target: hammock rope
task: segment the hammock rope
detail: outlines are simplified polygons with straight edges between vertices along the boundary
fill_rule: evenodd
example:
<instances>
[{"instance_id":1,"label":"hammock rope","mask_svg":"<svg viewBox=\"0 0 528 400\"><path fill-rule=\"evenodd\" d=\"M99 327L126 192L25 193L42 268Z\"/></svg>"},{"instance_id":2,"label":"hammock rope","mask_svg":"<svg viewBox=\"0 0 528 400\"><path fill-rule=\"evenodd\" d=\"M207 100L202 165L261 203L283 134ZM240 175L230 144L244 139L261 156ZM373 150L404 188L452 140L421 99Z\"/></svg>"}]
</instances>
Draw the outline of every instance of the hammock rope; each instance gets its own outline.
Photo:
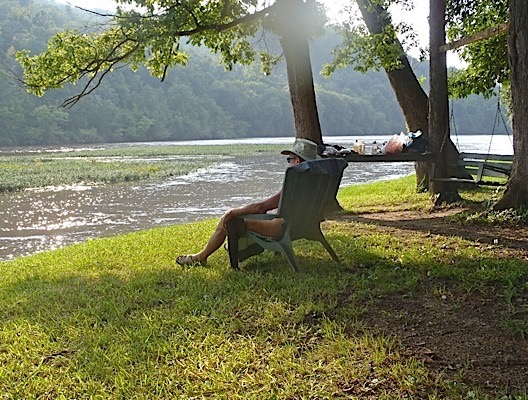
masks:
<instances>
[{"instance_id":1,"label":"hammock rope","mask_svg":"<svg viewBox=\"0 0 528 400\"><path fill-rule=\"evenodd\" d=\"M510 130L506 122L502 109L500 97L500 85L497 95L497 104L495 116L487 151L486 156L489 156L491 153L491 149L494 136L501 122L507 134L511 144L513 145L510 133ZM450 125L451 130L454 132L456 141L455 146L460 153L460 147L457 128L455 120L454 105L453 99L451 99Z\"/></svg>"}]
</instances>

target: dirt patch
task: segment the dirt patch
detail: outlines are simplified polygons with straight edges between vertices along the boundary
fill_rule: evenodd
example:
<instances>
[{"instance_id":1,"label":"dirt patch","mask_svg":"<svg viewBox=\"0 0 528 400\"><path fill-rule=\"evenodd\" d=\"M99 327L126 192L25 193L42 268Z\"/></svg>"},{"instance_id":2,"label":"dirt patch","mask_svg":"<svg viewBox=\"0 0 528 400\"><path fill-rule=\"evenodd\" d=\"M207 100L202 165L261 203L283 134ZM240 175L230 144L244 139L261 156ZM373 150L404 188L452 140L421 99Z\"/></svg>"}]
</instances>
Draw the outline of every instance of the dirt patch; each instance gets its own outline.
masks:
<instances>
[{"instance_id":1,"label":"dirt patch","mask_svg":"<svg viewBox=\"0 0 528 400\"><path fill-rule=\"evenodd\" d=\"M490 393L495 393L505 390L516 392L524 392L528 386L528 341L500 327L502 317L506 311L503 305L504 301L497 298L493 293L474 295L452 292L447 296L434 296L424 290L413 298L394 295L380 299L370 308L363 320L366 325L385 333L396 336L405 347L409 355L424 362L430 370L447 374L451 378L475 385Z\"/></svg>"},{"instance_id":2,"label":"dirt patch","mask_svg":"<svg viewBox=\"0 0 528 400\"><path fill-rule=\"evenodd\" d=\"M477 243L491 245L499 252L511 253L528 260L528 226L518 226L510 227L502 225L489 226L491 225L466 224L457 223L445 217L451 216L466 210L461 208L452 208L454 209L441 210L433 212L401 211L347 216L342 218L359 222L377 225L380 230L393 231L397 230L399 235L434 234L449 236L457 236Z\"/></svg>"},{"instance_id":3,"label":"dirt patch","mask_svg":"<svg viewBox=\"0 0 528 400\"><path fill-rule=\"evenodd\" d=\"M428 282L422 282L417 292L411 297L403 295L393 295L377 299L363 317L364 323L371 328L396 337L404 346L409 355L423 361L432 371L446 373L453 379L475 385L492 394L506 390L515 393L528 391L528 340L502 326L508 311L504 297L504 288L489 287L486 292L474 292L467 294L446 281L442 294L428 286ZM472 245L493 250L498 257L513 257L528 261L528 227L483 226L452 223L447 217L462 211L462 209L451 209L428 213L404 211L346 216L341 218L374 225L379 232L393 233L404 239L407 235L414 237L436 235L458 236L473 241ZM528 303L528 293L524 293L518 298L525 308Z\"/></svg>"}]
</instances>

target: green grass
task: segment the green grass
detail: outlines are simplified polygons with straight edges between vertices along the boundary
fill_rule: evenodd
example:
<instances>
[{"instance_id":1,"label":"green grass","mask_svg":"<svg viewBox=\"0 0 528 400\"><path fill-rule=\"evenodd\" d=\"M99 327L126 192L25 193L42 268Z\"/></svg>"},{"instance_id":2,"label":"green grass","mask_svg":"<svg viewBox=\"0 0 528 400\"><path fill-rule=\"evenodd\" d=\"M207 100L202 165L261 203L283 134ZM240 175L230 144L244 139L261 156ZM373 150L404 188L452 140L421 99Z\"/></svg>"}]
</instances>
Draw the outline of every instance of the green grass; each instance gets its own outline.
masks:
<instances>
[{"instance_id":1,"label":"green grass","mask_svg":"<svg viewBox=\"0 0 528 400\"><path fill-rule=\"evenodd\" d=\"M119 157L172 156L200 156L204 155L213 156L239 156L259 154L276 154L284 149L285 145L276 145L264 144L260 145L250 144L241 144L239 145L231 145L227 146L217 145L150 145L120 146L102 149L82 150L67 152L55 153L55 156L63 157L66 154L74 155L78 157L110 157L115 156Z\"/></svg>"},{"instance_id":2,"label":"green grass","mask_svg":"<svg viewBox=\"0 0 528 400\"><path fill-rule=\"evenodd\" d=\"M83 159L75 160L59 160L51 159L44 161L37 159L28 159L15 162L0 162L0 192L16 191L21 189L80 184L108 184L149 179L161 179L186 174L208 165L210 162L187 161L167 162L109 162Z\"/></svg>"},{"instance_id":3,"label":"green grass","mask_svg":"<svg viewBox=\"0 0 528 400\"><path fill-rule=\"evenodd\" d=\"M447 284L464 291L476 291L490 285L505 289L504 301L515 311L518 295L526 293L527 261L499 258L490 250L475 248L457 237L432 237L404 241L388 233L380 233L370 225L344 221L324 223L325 234L343 260L343 267L333 263L318 243L299 241L294 245L301 264L301 273L292 273L285 260L266 253L242 263L242 272L231 271L226 251L221 250L211 257L207 268L185 269L174 264L175 255L198 250L213 229L215 220L169 227L86 242L0 264L0 393L7 399L30 398L180 399L199 398L251 399L373 398L380 399L487 399L484 389L457 383L446 376L429 371L423 363L409 356L397 338L370 331L361 318L377 297L390 294L416 295L424 281L440 294ZM373 210L394 207L407 209L426 208L427 196L414 193L412 177L383 183L398 192L397 196L377 183L347 188L338 196L345 209L369 211L369 193ZM527 329L516 319L503 322L518 332Z\"/></svg>"},{"instance_id":4,"label":"green grass","mask_svg":"<svg viewBox=\"0 0 528 400\"><path fill-rule=\"evenodd\" d=\"M400 179L374 182L366 185L356 185L347 187L341 190L338 197L339 202L345 210L352 212L363 212L367 211L371 212L386 211L391 209L408 210L413 210L426 209L430 207L429 197L427 193L417 193L415 188L416 184L416 177L413 175Z\"/></svg>"},{"instance_id":5,"label":"green grass","mask_svg":"<svg viewBox=\"0 0 528 400\"><path fill-rule=\"evenodd\" d=\"M83 184L104 184L153 179L160 179L187 174L200 168L204 168L222 157L232 157L256 154L278 153L283 146L259 145L211 146L151 146L139 145L135 146L88 150L77 150L7 156L0 156L0 192L4 192L52 186Z\"/></svg>"}]
</instances>

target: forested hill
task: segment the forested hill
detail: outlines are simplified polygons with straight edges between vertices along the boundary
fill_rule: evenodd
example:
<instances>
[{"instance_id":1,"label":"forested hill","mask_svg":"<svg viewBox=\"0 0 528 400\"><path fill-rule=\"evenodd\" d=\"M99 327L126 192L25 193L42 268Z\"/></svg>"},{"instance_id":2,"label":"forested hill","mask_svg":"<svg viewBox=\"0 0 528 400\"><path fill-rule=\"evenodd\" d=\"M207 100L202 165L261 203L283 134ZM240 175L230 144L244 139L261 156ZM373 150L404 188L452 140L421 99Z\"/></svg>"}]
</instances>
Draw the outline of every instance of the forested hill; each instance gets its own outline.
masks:
<instances>
[{"instance_id":1,"label":"forested hill","mask_svg":"<svg viewBox=\"0 0 528 400\"><path fill-rule=\"evenodd\" d=\"M21 76L20 68L13 59L16 50L29 49L34 53L44 49L49 36L60 30L74 26L87 29L95 23L90 15L70 7L43 0L5 0L0 3L0 50L2 57L0 80L0 146L174 140L188 139L278 136L293 136L292 114L284 66L278 66L269 77L261 73L258 66L238 67L229 72L219 65L217 57L202 49L189 49L191 60L187 67L171 69L164 83L150 76L144 68L135 73L124 68L112 73L95 92L84 98L71 109L60 108L61 102L82 89L79 85L49 92L41 99L24 92L13 75ZM405 129L403 117L384 72L359 73L350 68L340 70L327 80L319 74L322 65L331 59L330 52L337 42L338 36L334 33L329 33L312 43L312 56L320 117L324 135L391 134ZM457 133L484 133L492 130L496 105L495 101L474 97L455 104ZM426 65L417 67L417 75L426 75Z\"/></svg>"}]
</instances>

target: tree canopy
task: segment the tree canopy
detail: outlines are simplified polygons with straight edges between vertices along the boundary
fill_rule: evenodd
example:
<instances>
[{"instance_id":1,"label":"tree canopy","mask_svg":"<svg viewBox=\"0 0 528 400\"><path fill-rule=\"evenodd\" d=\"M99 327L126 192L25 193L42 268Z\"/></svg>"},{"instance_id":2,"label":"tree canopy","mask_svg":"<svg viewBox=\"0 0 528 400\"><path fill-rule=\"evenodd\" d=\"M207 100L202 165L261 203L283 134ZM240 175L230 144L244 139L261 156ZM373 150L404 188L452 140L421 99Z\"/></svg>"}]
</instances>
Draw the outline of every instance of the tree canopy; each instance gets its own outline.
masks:
<instances>
[{"instance_id":1,"label":"tree canopy","mask_svg":"<svg viewBox=\"0 0 528 400\"><path fill-rule=\"evenodd\" d=\"M262 73L260 63L248 66L233 66L231 71L225 72L218 55L211 55L208 50L181 44L189 56L187 68L172 68L163 81L150 75L145 67L139 67L135 73L128 68L117 68L105 78L105 83L73 108L58 107L64 100L80 93L84 80L75 85L65 84L63 89L49 91L41 98L26 94L13 85L13 79L5 70L0 83L0 144L5 145L32 145L76 143L148 141L261 136L292 136L291 107L288 102L286 73L283 62L274 66L271 77ZM337 70L327 79L317 73L331 58L330 52L339 42L339 38L331 28L311 42L311 53L322 128L325 135L391 134L405 129L405 123L385 74L373 71L363 74L349 68ZM82 32L100 27L102 17L65 6L37 0L30 2L19 0L0 3L0 52L11 70L18 74L20 67L8 61L18 49L30 49L32 54L45 51L47 38L65 29ZM486 133L492 128L495 103L473 96L455 103L458 133ZM427 64L415 62L417 75L427 76ZM277 45L269 34L265 39L269 49L275 52Z\"/></svg>"},{"instance_id":2,"label":"tree canopy","mask_svg":"<svg viewBox=\"0 0 528 400\"><path fill-rule=\"evenodd\" d=\"M86 86L80 94L72 98L72 102L89 93L100 84L103 78L117 67L126 65L135 70L144 65L152 75L163 80L171 67L187 64L189 60L188 45L208 48L219 55L223 64L230 70L236 64L247 65L255 61L258 53L267 73L273 60L266 49L257 53L255 43L250 42L261 29L279 30L279 21L289 1L278 1L262 8L256 0L197 1L193 0L163 1L157 0L116 0L121 5L135 5L132 9L119 6L114 16L92 12L103 18L99 29L83 32L76 29L64 30L50 38L46 51L34 56L28 51L19 51L17 58L24 69L24 82L33 94L42 95L45 90L59 88L68 82L74 83L84 78L88 80ZM309 34L320 30L324 21L318 2L310 1L300 18L311 18L304 25L311 28Z\"/></svg>"},{"instance_id":3,"label":"tree canopy","mask_svg":"<svg viewBox=\"0 0 528 400\"><path fill-rule=\"evenodd\" d=\"M510 67L508 61L507 32L488 39L469 44L458 50L459 56L469 64L464 70L453 71L450 76L450 92L457 97L465 97L471 94L481 94L487 97L491 96L495 90L497 84L503 84L509 87L510 77ZM447 5L447 32L449 40L453 41L499 25L508 21L508 0L448 0Z\"/></svg>"},{"instance_id":4,"label":"tree canopy","mask_svg":"<svg viewBox=\"0 0 528 400\"><path fill-rule=\"evenodd\" d=\"M390 21L381 32L375 34L367 30L362 17L351 14L350 19L339 28L343 38L343 43L335 53L334 61L325 67L327 75L340 67L351 66L360 71L384 69L388 71L402 67L398 59L401 54L401 49L394 45L393 39L397 34L405 49L416 47L416 35L408 24L401 22L397 24L392 23L392 17L389 11L390 7L400 7L412 12L413 2L397 0L371 0L372 7L377 6L382 12L381 17ZM450 94L458 98L463 98L473 94L491 96L498 83L508 85L510 72L508 63L507 32L488 39L470 44L456 50L460 57L469 64L465 69L451 69L450 74ZM447 38L451 42L501 24L508 20L508 0L448 0L446 11ZM424 58L428 57L426 49L421 49Z\"/></svg>"}]
</instances>

